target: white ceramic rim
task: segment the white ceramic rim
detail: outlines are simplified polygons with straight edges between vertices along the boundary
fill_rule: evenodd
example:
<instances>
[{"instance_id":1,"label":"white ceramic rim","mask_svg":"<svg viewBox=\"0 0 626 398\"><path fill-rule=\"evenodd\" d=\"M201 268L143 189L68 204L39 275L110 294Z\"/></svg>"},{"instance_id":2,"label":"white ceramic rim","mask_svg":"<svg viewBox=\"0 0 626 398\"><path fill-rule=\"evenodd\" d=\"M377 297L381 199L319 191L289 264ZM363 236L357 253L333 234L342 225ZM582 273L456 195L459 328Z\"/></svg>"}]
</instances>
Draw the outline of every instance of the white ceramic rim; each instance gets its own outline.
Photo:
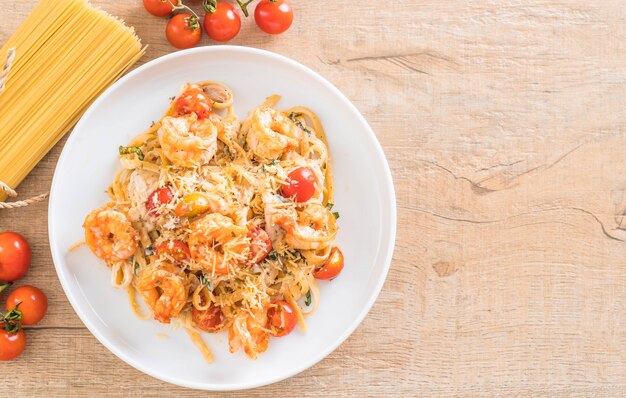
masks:
<instances>
[{"instance_id":1,"label":"white ceramic rim","mask_svg":"<svg viewBox=\"0 0 626 398\"><path fill-rule=\"evenodd\" d=\"M357 115L361 124L371 140L375 143L377 159L384 167L385 182L384 192L389 208L386 210L390 216L388 231L383 231L382 236L386 236L390 239L384 259L383 271L369 300L346 331L315 356L289 372L261 382L242 383L223 385L182 381L153 370L138 363L117 348L108 340L99 331L75 305L76 298L70 291L66 273L61 270L63 260L58 248L50 246L56 272L65 293L74 310L88 330L108 349L119 358L136 369L158 379L176 385L196 389L214 391L228 391L248 389L272 384L293 376L313 366L334 351L353 333L363 320L375 302L386 279L393 255L397 227L396 200L392 177L385 155L373 131L363 116L347 97L333 85L315 71L287 57L265 50L242 46L216 45L196 48L174 52L147 62L121 78L98 97L81 118L68 138L57 164L52 182L48 208L48 220L49 242L55 241L52 210L55 202L55 184L57 177L57 172L66 159L66 150L76 138L74 131L79 130L83 122L113 90L144 70L164 61L184 56L190 53L212 52L225 50L264 56L290 65L300 70L329 89Z\"/></svg>"}]
</instances>

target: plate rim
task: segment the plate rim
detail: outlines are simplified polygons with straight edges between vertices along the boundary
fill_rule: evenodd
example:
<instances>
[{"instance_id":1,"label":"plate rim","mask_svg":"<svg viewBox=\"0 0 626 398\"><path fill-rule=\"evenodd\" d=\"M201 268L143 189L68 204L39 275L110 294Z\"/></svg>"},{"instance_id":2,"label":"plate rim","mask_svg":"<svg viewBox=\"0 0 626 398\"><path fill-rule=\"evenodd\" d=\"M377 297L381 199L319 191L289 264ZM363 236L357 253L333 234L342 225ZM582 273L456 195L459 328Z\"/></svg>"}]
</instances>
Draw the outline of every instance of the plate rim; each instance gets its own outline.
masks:
<instances>
[{"instance_id":1,"label":"plate rim","mask_svg":"<svg viewBox=\"0 0 626 398\"><path fill-rule=\"evenodd\" d=\"M50 249L56 273L64 292L74 311L85 326L96 339L118 358L139 371L162 381L179 386L198 390L215 391L230 391L250 389L272 384L294 376L310 368L328 356L349 338L363 321L375 303L387 278L395 247L397 224L397 204L391 171L381 145L369 124L355 105L337 88L319 73L304 65L283 55L267 50L244 46L224 45L212 45L173 52L151 60L131 71L115 82L96 98L73 128L65 143L54 170L48 206L48 236ZM53 209L56 197L58 172L68 156L68 149L76 139L76 131L80 130L83 123L116 88L156 64L195 53L209 53L217 51L229 51L271 58L299 69L330 90L356 114L359 121L365 127L365 131L374 144L376 155L383 166L382 170L386 194L384 198L388 204L387 210L390 217L388 230L383 231L383 236L388 235L388 243L381 276L377 282L369 299L344 333L339 336L316 355L285 373L261 381L226 384L205 383L181 380L153 370L149 367L135 361L106 338L87 318L77 307L77 298L70 292L68 277L61 269L64 264L58 245L51 244L57 240L53 227L54 217Z\"/></svg>"}]
</instances>

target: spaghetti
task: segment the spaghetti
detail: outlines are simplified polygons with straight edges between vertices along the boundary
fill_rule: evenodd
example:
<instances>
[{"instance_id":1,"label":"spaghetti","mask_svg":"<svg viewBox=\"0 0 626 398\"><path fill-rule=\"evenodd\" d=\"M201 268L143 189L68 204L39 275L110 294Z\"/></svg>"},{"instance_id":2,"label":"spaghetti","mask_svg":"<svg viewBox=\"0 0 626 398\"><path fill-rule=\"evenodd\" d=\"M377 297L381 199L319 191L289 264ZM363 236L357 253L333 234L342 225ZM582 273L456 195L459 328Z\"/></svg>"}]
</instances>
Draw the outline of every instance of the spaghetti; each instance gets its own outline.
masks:
<instances>
[{"instance_id":1,"label":"spaghetti","mask_svg":"<svg viewBox=\"0 0 626 398\"><path fill-rule=\"evenodd\" d=\"M0 180L14 189L53 146L71 127L80 117L85 109L101 92L122 75L143 55L144 51L139 40L131 28L102 11L91 7L85 0L41 0L24 22L0 49L0 59L4 60L14 47L15 54L4 90L0 96ZM0 192L0 202L6 198L6 192Z\"/></svg>"},{"instance_id":2,"label":"spaghetti","mask_svg":"<svg viewBox=\"0 0 626 398\"><path fill-rule=\"evenodd\" d=\"M112 202L88 214L84 223L86 242L90 249L111 268L113 286L129 289L133 309L138 312L134 291L143 297L156 320L167 324L175 317L186 329L207 360L213 358L198 334L199 330L210 332L227 330L231 353L241 348L252 360L266 350L270 337L288 334L296 322L306 331L304 317L313 313L320 300L315 276L339 250L333 244L338 229L335 215L331 212L333 189L330 157L322 125L314 113L302 106L283 111L274 108L280 96L271 96L241 123L234 113L232 90L220 83L206 81L195 84L185 84L162 118L127 146L119 148L121 168L107 192ZM304 170L310 178L307 184L296 186L297 194L289 195L287 187L293 188L292 172ZM311 308L305 312L296 301L306 295Z\"/></svg>"}]
</instances>

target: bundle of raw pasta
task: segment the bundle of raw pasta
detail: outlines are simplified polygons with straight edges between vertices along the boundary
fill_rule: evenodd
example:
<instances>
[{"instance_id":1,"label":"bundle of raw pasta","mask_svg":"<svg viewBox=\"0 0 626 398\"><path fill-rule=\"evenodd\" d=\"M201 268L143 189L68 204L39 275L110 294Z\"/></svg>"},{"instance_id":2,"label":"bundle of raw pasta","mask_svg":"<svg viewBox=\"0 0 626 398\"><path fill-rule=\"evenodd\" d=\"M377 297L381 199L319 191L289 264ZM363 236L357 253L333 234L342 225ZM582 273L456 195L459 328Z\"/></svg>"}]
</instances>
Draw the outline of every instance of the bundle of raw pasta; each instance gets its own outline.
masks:
<instances>
[{"instance_id":1,"label":"bundle of raw pasta","mask_svg":"<svg viewBox=\"0 0 626 398\"><path fill-rule=\"evenodd\" d=\"M88 105L106 88L125 73L144 53L141 43L133 30L105 12L94 8L85 0L41 0L24 22L0 50L0 64L14 48L15 54L4 89L0 96L0 180L14 189L61 137L67 132L80 117ZM6 199L6 194L0 191L0 201Z\"/></svg>"}]
</instances>

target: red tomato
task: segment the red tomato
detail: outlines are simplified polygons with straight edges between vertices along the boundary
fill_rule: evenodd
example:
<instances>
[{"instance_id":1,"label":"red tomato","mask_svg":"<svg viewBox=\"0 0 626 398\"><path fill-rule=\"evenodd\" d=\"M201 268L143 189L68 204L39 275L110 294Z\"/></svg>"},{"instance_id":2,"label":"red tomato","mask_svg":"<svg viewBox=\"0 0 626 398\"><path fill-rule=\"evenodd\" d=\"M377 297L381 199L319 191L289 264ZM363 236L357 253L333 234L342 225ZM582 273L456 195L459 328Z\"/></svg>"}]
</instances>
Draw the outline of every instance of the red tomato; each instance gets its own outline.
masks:
<instances>
[{"instance_id":1,"label":"red tomato","mask_svg":"<svg viewBox=\"0 0 626 398\"><path fill-rule=\"evenodd\" d=\"M326 261L322 266L322 267L314 271L313 275L316 279L320 279L324 280L331 279L335 277L340 273L343 268L344 264L344 259L343 255L341 251L338 247L332 247L329 257Z\"/></svg>"},{"instance_id":2,"label":"red tomato","mask_svg":"<svg viewBox=\"0 0 626 398\"><path fill-rule=\"evenodd\" d=\"M4 361L8 361L14 359L20 355L24 351L26 344L26 336L23 330L20 329L17 333L13 334L8 333L3 326L0 332L0 360Z\"/></svg>"},{"instance_id":3,"label":"red tomato","mask_svg":"<svg viewBox=\"0 0 626 398\"><path fill-rule=\"evenodd\" d=\"M0 233L0 280L11 282L20 278L27 273L30 265L31 257L31 249L26 239L22 236L13 232Z\"/></svg>"},{"instance_id":4,"label":"red tomato","mask_svg":"<svg viewBox=\"0 0 626 398\"><path fill-rule=\"evenodd\" d=\"M201 311L193 307L192 312L192 319L199 329L209 332L214 332L218 331L224 327L224 321L225 321L223 312L220 306L211 305L208 309Z\"/></svg>"},{"instance_id":5,"label":"red tomato","mask_svg":"<svg viewBox=\"0 0 626 398\"><path fill-rule=\"evenodd\" d=\"M185 49L193 47L199 42L202 34L199 24L195 17L190 14L184 13L176 15L170 19L166 27L166 37L171 45L179 49Z\"/></svg>"},{"instance_id":6,"label":"red tomato","mask_svg":"<svg viewBox=\"0 0 626 398\"><path fill-rule=\"evenodd\" d=\"M46 314L48 307L48 300L45 294L39 289L32 286L26 285L18 288L8 295L5 307L8 312L18 306L17 308L22 314L21 324L25 325L32 325L38 323Z\"/></svg>"},{"instance_id":7,"label":"red tomato","mask_svg":"<svg viewBox=\"0 0 626 398\"><path fill-rule=\"evenodd\" d=\"M212 109L212 102L205 92L201 89L197 87L192 87L179 96L176 101L176 108L179 114L186 114L195 113L199 119L207 118L211 115Z\"/></svg>"},{"instance_id":8,"label":"red tomato","mask_svg":"<svg viewBox=\"0 0 626 398\"><path fill-rule=\"evenodd\" d=\"M264 260L272 248L272 242L269 236L266 231L259 227L254 226L249 229L248 235L247 235L250 240L250 258L249 263L253 265L259 263Z\"/></svg>"},{"instance_id":9,"label":"red tomato","mask_svg":"<svg viewBox=\"0 0 626 398\"><path fill-rule=\"evenodd\" d=\"M215 11L212 13L206 13L204 21L204 27L208 36L217 41L224 42L232 39L237 35L240 30L241 25L241 21L240 17L232 5L224 2L218 2Z\"/></svg>"},{"instance_id":10,"label":"red tomato","mask_svg":"<svg viewBox=\"0 0 626 398\"><path fill-rule=\"evenodd\" d=\"M166 254L171 257L178 262L186 260L191 257L190 250L187 244L180 240L169 240L161 243L155 247L157 254L162 255Z\"/></svg>"},{"instance_id":11,"label":"red tomato","mask_svg":"<svg viewBox=\"0 0 626 398\"><path fill-rule=\"evenodd\" d=\"M281 191L283 196L288 197L293 197L296 202L306 202L313 196L316 190L316 178L314 172L308 167L299 167L288 174L289 181L287 184L283 185Z\"/></svg>"},{"instance_id":12,"label":"red tomato","mask_svg":"<svg viewBox=\"0 0 626 398\"><path fill-rule=\"evenodd\" d=\"M280 300L273 302L268 311L268 315L270 326L270 330L272 331L272 335L276 337L282 337L292 332L297 322L295 313L292 307L285 301Z\"/></svg>"},{"instance_id":13,"label":"red tomato","mask_svg":"<svg viewBox=\"0 0 626 398\"><path fill-rule=\"evenodd\" d=\"M158 210L162 205L167 204L172 202L175 198L174 194L169 186L165 186L156 189L149 195L146 201L145 205L149 215L155 215L155 216L160 214Z\"/></svg>"},{"instance_id":14,"label":"red tomato","mask_svg":"<svg viewBox=\"0 0 626 398\"><path fill-rule=\"evenodd\" d=\"M293 19L293 12L290 5L284 0L261 0L256 7L254 17L255 15L255 21L261 30L270 34L279 34L288 30L292 23Z\"/></svg>"},{"instance_id":15,"label":"red tomato","mask_svg":"<svg viewBox=\"0 0 626 398\"><path fill-rule=\"evenodd\" d=\"M164 17L170 15L173 11L172 5L166 0L143 0L143 4L147 11L151 14L158 17ZM170 0L173 5L178 5L178 0Z\"/></svg>"}]
</instances>

